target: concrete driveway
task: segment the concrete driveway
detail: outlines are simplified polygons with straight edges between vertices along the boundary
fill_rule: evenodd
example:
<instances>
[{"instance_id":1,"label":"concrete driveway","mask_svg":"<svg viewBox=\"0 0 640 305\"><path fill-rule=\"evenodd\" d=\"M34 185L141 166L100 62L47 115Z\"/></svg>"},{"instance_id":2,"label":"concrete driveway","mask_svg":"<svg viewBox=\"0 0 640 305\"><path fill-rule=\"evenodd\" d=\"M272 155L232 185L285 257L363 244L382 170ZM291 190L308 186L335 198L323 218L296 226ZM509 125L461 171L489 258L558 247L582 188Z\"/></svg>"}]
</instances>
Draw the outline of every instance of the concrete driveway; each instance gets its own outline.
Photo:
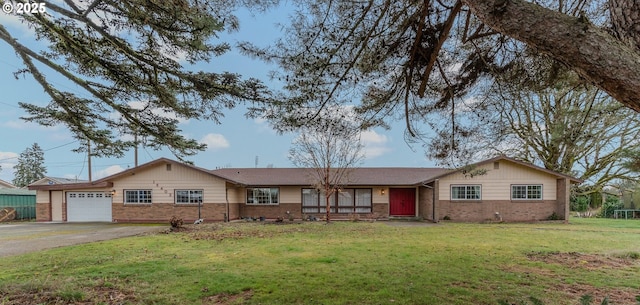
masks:
<instances>
[{"instance_id":1,"label":"concrete driveway","mask_svg":"<svg viewBox=\"0 0 640 305\"><path fill-rule=\"evenodd\" d=\"M169 226L159 225L142 225L122 224L100 223L10 223L8 224L0 224L0 257L4 257L38 251L46 249L100 241L152 233L156 233L166 229Z\"/></svg>"}]
</instances>

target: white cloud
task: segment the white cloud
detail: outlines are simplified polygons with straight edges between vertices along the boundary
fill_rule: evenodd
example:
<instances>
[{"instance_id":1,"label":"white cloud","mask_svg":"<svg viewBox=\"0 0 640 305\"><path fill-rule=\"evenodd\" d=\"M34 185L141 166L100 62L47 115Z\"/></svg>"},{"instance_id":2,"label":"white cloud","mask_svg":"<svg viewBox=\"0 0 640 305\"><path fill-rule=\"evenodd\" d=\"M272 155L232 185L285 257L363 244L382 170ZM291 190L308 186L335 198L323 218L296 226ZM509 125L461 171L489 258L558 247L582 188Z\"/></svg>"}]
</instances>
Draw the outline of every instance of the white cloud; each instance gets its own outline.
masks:
<instances>
[{"instance_id":1,"label":"white cloud","mask_svg":"<svg viewBox=\"0 0 640 305\"><path fill-rule=\"evenodd\" d=\"M2 126L13 129L24 130L36 130L45 131L58 130L62 127L60 125L48 126L44 126L33 122L29 122L21 120L10 120L12 121L7 121L3 123L2 122Z\"/></svg>"},{"instance_id":2,"label":"white cloud","mask_svg":"<svg viewBox=\"0 0 640 305\"><path fill-rule=\"evenodd\" d=\"M230 145L228 141L224 136L220 134L211 133L206 135L199 141L199 142L207 145L209 150L214 150L224 149L230 147Z\"/></svg>"},{"instance_id":3,"label":"white cloud","mask_svg":"<svg viewBox=\"0 0 640 305\"><path fill-rule=\"evenodd\" d=\"M114 165L106 168L95 173L92 178L95 179L99 179L124 171L124 170L125 169L118 165Z\"/></svg>"},{"instance_id":4,"label":"white cloud","mask_svg":"<svg viewBox=\"0 0 640 305\"><path fill-rule=\"evenodd\" d=\"M392 149L386 146L389 140L387 136L379 134L373 130L366 130L361 133L361 142L363 145L363 151L367 159L370 159L378 157L392 151Z\"/></svg>"},{"instance_id":5,"label":"white cloud","mask_svg":"<svg viewBox=\"0 0 640 305\"><path fill-rule=\"evenodd\" d=\"M150 110L148 109L145 111L150 111L154 114L158 116L167 118L172 119L176 119L179 123L183 123L184 124L189 122L189 120L183 118L179 118L175 113L171 111L167 111L166 109L158 108L154 108ZM145 101L132 101L134 102L129 102L128 105L134 109L141 110L146 108L147 106L147 102ZM119 112L117 115L119 116Z\"/></svg>"}]
</instances>

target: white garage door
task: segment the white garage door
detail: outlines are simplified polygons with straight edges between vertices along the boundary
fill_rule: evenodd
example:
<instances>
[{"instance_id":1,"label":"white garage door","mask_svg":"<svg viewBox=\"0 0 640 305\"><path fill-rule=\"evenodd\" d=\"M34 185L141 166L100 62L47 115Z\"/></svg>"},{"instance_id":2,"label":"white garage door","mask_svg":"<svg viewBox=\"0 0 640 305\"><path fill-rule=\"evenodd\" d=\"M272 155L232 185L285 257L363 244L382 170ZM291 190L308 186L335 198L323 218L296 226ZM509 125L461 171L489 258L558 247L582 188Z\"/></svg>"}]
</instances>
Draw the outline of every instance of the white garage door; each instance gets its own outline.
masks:
<instances>
[{"instance_id":1,"label":"white garage door","mask_svg":"<svg viewBox=\"0 0 640 305\"><path fill-rule=\"evenodd\" d=\"M112 222L112 199L110 193L100 192L67 192L67 222Z\"/></svg>"}]
</instances>

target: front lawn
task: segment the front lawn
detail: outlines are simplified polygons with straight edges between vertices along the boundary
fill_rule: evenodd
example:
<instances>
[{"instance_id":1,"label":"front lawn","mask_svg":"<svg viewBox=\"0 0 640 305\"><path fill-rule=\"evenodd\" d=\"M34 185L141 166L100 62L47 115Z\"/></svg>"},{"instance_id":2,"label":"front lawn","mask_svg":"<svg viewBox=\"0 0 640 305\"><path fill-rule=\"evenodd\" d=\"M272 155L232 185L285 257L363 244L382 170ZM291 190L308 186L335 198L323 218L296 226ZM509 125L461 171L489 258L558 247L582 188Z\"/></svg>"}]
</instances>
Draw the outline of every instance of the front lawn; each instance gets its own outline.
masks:
<instances>
[{"instance_id":1,"label":"front lawn","mask_svg":"<svg viewBox=\"0 0 640 305\"><path fill-rule=\"evenodd\" d=\"M193 227L192 231L135 237L56 249L3 259L0 263L0 305L25 304L534 304L538 300L545 304L578 304L581 297L589 294L597 305L607 296L611 304L637 304L636 296L640 295L640 220L572 219L571 224L548 223L526 224L471 224L449 223L419 226L391 226L384 222L335 222L328 225L318 222L272 224L257 223L207 224Z\"/></svg>"}]
</instances>

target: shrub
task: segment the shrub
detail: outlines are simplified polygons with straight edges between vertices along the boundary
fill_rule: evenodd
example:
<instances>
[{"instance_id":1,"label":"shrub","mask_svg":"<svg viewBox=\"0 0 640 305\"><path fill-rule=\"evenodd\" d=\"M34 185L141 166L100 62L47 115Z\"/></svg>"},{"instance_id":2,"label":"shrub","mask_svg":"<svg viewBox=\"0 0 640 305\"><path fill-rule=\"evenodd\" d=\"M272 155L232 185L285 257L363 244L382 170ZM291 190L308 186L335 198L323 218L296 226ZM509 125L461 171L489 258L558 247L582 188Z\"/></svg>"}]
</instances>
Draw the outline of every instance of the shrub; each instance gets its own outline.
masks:
<instances>
[{"instance_id":1,"label":"shrub","mask_svg":"<svg viewBox=\"0 0 640 305\"><path fill-rule=\"evenodd\" d=\"M612 197L612 196L607 198L605 202L603 203L601 212L600 216L606 218L608 218L613 217L614 211L615 210L624 208L623 207L623 203L616 197Z\"/></svg>"},{"instance_id":2,"label":"shrub","mask_svg":"<svg viewBox=\"0 0 640 305\"><path fill-rule=\"evenodd\" d=\"M562 218L554 211L548 218L547 216L547 220L561 220Z\"/></svg>"},{"instance_id":3,"label":"shrub","mask_svg":"<svg viewBox=\"0 0 640 305\"><path fill-rule=\"evenodd\" d=\"M572 198L572 199L570 203L570 207L572 211L581 212L583 212L587 211L590 205L590 198L586 196L579 196Z\"/></svg>"},{"instance_id":4,"label":"shrub","mask_svg":"<svg viewBox=\"0 0 640 305\"><path fill-rule=\"evenodd\" d=\"M176 216L172 216L172 217L170 220L170 224L172 228L176 228L177 229L183 227L184 223L184 222L182 218L177 218Z\"/></svg>"}]
</instances>

